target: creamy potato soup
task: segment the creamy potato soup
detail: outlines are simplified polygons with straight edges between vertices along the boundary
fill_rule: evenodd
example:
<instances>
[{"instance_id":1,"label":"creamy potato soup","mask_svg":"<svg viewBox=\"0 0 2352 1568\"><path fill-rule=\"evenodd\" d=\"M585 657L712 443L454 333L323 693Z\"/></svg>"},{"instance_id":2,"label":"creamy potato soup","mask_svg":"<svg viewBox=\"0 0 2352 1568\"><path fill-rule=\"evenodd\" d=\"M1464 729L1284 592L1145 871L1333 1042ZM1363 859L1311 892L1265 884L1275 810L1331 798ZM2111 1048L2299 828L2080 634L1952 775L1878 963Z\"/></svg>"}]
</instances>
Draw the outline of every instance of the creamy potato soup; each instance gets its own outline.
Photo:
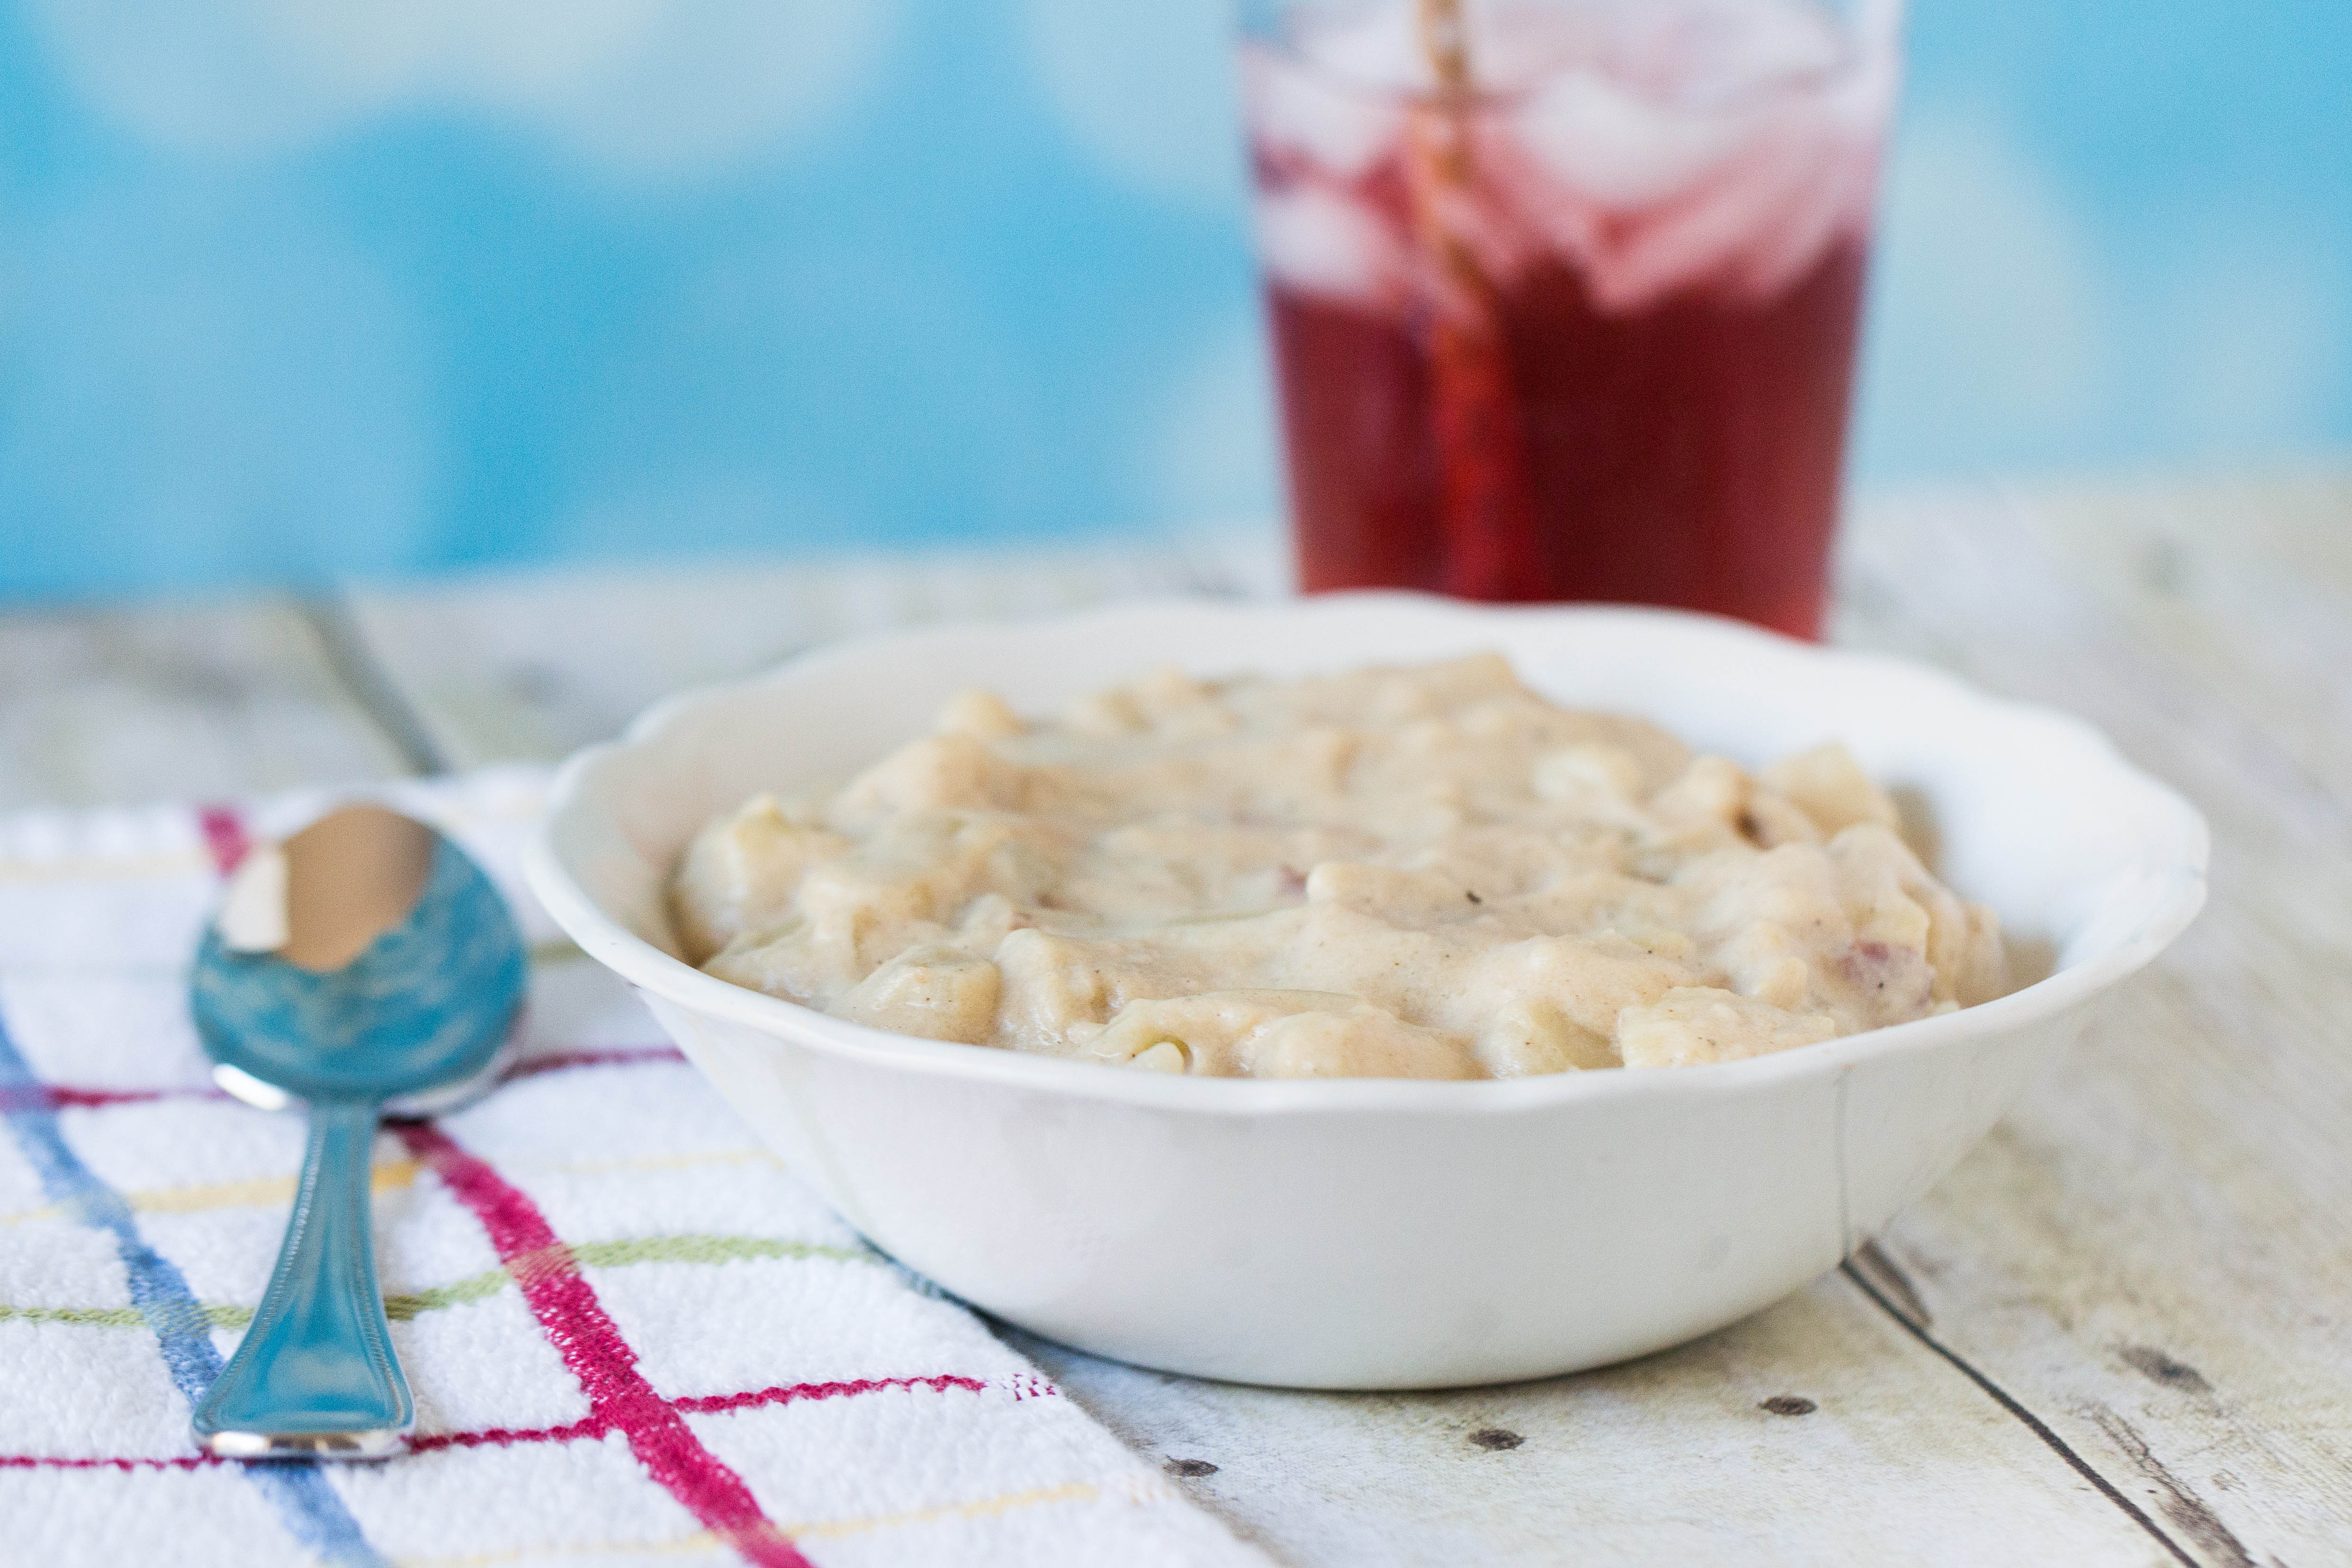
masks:
<instances>
[{"instance_id":1,"label":"creamy potato soup","mask_svg":"<svg viewBox=\"0 0 2352 1568\"><path fill-rule=\"evenodd\" d=\"M1171 670L1082 699L1052 721L1028 722L984 691L959 696L934 727L829 793L758 797L707 825L683 856L671 895L687 956L717 977L868 1025L934 1039L1201 1076L1476 1078L1712 1062L1758 1055L1968 1006L2004 989L2003 955L1993 915L1945 889L1903 841L1890 799L1833 743L1749 773L1636 718L1565 710L1528 690L1499 656L1307 679L1195 681Z\"/></svg>"}]
</instances>

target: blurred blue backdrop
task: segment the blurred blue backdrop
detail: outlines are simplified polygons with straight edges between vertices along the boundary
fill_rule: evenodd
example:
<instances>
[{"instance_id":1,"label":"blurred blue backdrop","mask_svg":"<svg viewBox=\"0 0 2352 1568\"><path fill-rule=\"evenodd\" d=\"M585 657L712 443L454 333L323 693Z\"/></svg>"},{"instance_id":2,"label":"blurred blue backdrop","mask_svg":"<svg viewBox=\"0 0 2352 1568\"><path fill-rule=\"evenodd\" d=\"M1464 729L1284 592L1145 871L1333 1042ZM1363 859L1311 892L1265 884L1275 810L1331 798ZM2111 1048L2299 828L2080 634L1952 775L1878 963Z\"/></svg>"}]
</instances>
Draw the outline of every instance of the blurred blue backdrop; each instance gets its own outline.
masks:
<instances>
[{"instance_id":1,"label":"blurred blue backdrop","mask_svg":"<svg viewBox=\"0 0 2352 1568\"><path fill-rule=\"evenodd\" d=\"M1220 0L0 0L0 598L83 596L557 560L663 559L1169 528L1270 513L1279 492ZM2352 25L2342 0L1914 0L1907 103L1887 185L1855 458L1865 482L1998 471L2210 466L2352 449Z\"/></svg>"}]
</instances>

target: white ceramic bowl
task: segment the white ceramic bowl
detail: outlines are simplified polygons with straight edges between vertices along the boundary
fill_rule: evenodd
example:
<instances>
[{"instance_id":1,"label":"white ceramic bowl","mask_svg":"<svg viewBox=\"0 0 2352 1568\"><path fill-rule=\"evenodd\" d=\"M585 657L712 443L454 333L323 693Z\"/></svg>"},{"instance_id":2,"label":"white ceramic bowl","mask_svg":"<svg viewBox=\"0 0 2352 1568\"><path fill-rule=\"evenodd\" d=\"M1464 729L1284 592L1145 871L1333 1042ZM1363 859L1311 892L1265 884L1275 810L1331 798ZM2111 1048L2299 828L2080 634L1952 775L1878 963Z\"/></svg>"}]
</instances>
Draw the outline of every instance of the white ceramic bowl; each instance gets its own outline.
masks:
<instances>
[{"instance_id":1,"label":"white ceramic bowl","mask_svg":"<svg viewBox=\"0 0 2352 1568\"><path fill-rule=\"evenodd\" d=\"M537 894L580 946L640 987L663 1025L758 1133L875 1244L968 1301L1035 1333L1121 1360L1221 1379L1320 1387L1433 1387L1545 1375L1648 1353L1734 1322L1820 1275L1950 1168L2078 1030L2088 1004L2176 937L2202 903L2209 835L2198 813L2072 717L1989 698L1942 674L1682 613L1602 608L1485 609L1403 595L1359 595L1265 606L1183 601L1126 606L1041 623L955 627L857 641L803 656L757 680L674 697L564 768L530 873ZM1730 1064L1481 1082L1262 1081L1181 1078L883 1033L721 982L674 957L661 891L694 829L759 789L833 782L921 731L953 691L985 685L1031 712L1168 663L1199 674L1320 672L1501 650L1532 685L1566 704L1639 713L1749 765L1834 737L1932 821L1940 873L2055 958L2049 976L2000 1000L1945 1016Z\"/></svg>"}]
</instances>

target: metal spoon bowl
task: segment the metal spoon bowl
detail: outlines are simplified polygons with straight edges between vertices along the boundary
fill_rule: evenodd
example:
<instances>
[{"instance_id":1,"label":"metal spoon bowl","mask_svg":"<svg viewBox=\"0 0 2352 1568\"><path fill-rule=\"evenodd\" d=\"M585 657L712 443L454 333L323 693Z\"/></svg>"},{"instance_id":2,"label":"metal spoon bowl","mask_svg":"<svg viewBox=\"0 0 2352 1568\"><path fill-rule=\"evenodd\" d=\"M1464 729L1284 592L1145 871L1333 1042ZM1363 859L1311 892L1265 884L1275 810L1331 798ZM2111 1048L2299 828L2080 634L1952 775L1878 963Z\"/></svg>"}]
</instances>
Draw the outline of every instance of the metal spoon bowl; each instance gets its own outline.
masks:
<instances>
[{"instance_id":1,"label":"metal spoon bowl","mask_svg":"<svg viewBox=\"0 0 2352 1568\"><path fill-rule=\"evenodd\" d=\"M241 866L199 948L192 981L192 1011L216 1079L235 1094L272 1109L304 1101L310 1124L308 1151L285 1241L247 1334L194 1415L199 1444L222 1457L380 1458L400 1451L414 1418L413 1400L393 1352L375 1274L369 1201L371 1151L379 1117L390 1102L413 1113L446 1109L490 1082L519 1013L527 974L523 943L504 901L471 859L428 827L380 807L362 805L339 810Z\"/></svg>"}]
</instances>

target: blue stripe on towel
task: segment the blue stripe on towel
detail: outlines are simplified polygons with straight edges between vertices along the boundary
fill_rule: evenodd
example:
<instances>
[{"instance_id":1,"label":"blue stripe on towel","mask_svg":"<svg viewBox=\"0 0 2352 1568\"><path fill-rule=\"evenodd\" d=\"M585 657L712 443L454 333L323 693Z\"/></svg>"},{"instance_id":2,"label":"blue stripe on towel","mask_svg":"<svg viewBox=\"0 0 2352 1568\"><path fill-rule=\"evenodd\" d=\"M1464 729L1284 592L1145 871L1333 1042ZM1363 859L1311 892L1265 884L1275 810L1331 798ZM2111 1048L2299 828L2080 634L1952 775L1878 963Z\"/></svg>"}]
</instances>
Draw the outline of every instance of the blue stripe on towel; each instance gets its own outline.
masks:
<instances>
[{"instance_id":1,"label":"blue stripe on towel","mask_svg":"<svg viewBox=\"0 0 2352 1568\"><path fill-rule=\"evenodd\" d=\"M178 1268L153 1249L141 1236L127 1202L81 1162L62 1134L53 1104L0 1022L0 1114L39 1176L48 1200L84 1225L110 1232L126 1270L131 1297L155 1333L171 1376L193 1409L224 1366L205 1316ZM330 1563L384 1567L316 1461L274 1461L239 1466L277 1509L289 1531L309 1550Z\"/></svg>"}]
</instances>

